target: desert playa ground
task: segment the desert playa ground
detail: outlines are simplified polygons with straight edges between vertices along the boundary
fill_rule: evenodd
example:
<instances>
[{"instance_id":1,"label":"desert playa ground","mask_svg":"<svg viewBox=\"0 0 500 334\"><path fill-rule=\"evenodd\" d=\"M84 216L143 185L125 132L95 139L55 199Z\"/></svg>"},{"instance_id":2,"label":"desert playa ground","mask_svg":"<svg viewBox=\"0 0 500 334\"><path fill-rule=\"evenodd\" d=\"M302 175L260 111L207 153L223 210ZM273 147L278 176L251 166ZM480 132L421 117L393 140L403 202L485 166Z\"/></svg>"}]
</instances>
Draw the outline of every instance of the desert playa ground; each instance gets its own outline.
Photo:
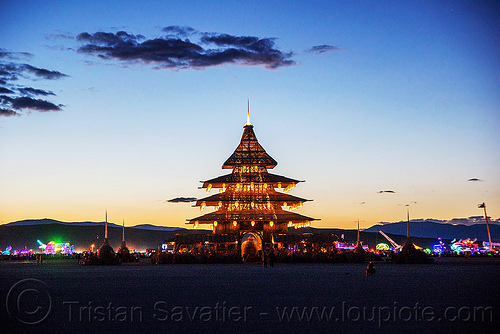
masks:
<instances>
[{"instance_id":1,"label":"desert playa ground","mask_svg":"<svg viewBox=\"0 0 500 334\"><path fill-rule=\"evenodd\" d=\"M500 259L473 258L441 258L431 265L403 265L376 263L376 275L365 277L366 264L278 264L273 268L262 268L259 264L222 265L152 265L145 263L104 267L84 267L71 260L57 261L45 261L42 266L32 262L0 262L0 333L90 332L121 333L147 332L182 333L372 333L380 332L397 333L483 333L496 331L500 322Z\"/></svg>"}]
</instances>

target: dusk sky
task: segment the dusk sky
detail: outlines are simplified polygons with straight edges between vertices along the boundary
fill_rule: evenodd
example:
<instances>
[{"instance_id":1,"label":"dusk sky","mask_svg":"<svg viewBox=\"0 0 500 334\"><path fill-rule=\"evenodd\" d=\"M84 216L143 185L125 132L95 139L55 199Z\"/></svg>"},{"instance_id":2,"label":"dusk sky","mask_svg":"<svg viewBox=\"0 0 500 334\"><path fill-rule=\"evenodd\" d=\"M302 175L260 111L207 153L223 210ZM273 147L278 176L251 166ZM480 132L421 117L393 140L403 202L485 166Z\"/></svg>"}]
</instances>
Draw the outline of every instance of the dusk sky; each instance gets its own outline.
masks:
<instances>
[{"instance_id":1,"label":"dusk sky","mask_svg":"<svg viewBox=\"0 0 500 334\"><path fill-rule=\"evenodd\" d=\"M186 219L201 215L190 203L166 203L174 197L206 197L198 182L231 172L220 168L239 143L250 100L250 116L258 141L279 164L272 172L303 181L290 194L313 200L296 212L320 219L312 227L355 228L358 218L363 229L377 223L406 219L406 204L410 204L411 218L448 219L483 215L476 205L485 201L490 217L500 217L500 3L477 1L120 1L9 1L0 5L0 224L24 219L49 218L66 221L103 221L106 209L111 221L127 225L148 224L185 227Z\"/></svg>"}]
</instances>

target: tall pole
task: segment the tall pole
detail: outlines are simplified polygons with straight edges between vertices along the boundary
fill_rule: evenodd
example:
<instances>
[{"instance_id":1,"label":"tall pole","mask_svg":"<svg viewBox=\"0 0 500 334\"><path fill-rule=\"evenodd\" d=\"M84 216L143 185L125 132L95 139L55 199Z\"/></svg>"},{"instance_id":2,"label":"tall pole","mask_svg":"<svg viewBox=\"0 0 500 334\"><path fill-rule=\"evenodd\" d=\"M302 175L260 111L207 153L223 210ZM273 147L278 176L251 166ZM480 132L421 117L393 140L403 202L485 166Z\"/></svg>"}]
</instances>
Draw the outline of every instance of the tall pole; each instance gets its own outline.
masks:
<instances>
[{"instance_id":1,"label":"tall pole","mask_svg":"<svg viewBox=\"0 0 500 334\"><path fill-rule=\"evenodd\" d=\"M490 232L489 226L488 215L487 217L486 206L484 202L483 203L478 205L478 208L483 208L484 210L485 219L487 228L489 244L489 250L491 250L493 249L492 244Z\"/></svg>"},{"instance_id":2,"label":"tall pole","mask_svg":"<svg viewBox=\"0 0 500 334\"><path fill-rule=\"evenodd\" d=\"M359 224L359 220L358 218L357 233L357 241L359 244L360 240L360 229Z\"/></svg>"},{"instance_id":3,"label":"tall pole","mask_svg":"<svg viewBox=\"0 0 500 334\"><path fill-rule=\"evenodd\" d=\"M106 241L108 237L107 222L107 211L106 209L105 222L105 239Z\"/></svg>"},{"instance_id":4,"label":"tall pole","mask_svg":"<svg viewBox=\"0 0 500 334\"><path fill-rule=\"evenodd\" d=\"M410 223L409 214L409 206L407 206L407 238L410 238L410 230L409 221Z\"/></svg>"},{"instance_id":5,"label":"tall pole","mask_svg":"<svg viewBox=\"0 0 500 334\"><path fill-rule=\"evenodd\" d=\"M123 220L122 235L122 242L125 242L124 229L124 218Z\"/></svg>"}]
</instances>

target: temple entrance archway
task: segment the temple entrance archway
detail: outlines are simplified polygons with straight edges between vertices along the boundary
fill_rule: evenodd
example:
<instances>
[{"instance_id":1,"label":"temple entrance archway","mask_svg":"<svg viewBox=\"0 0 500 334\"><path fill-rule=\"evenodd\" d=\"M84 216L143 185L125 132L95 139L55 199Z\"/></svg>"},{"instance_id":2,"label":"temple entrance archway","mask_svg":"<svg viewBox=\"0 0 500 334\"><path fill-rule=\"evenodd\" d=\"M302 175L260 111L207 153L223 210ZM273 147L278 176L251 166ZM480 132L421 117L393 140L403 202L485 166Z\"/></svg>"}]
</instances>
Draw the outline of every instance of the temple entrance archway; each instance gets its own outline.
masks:
<instances>
[{"instance_id":1,"label":"temple entrance archway","mask_svg":"<svg viewBox=\"0 0 500 334\"><path fill-rule=\"evenodd\" d=\"M246 232L241 232L241 255L243 259L252 260L260 260L260 251L262 251L263 246L262 239L262 235L256 231L250 231Z\"/></svg>"}]
</instances>

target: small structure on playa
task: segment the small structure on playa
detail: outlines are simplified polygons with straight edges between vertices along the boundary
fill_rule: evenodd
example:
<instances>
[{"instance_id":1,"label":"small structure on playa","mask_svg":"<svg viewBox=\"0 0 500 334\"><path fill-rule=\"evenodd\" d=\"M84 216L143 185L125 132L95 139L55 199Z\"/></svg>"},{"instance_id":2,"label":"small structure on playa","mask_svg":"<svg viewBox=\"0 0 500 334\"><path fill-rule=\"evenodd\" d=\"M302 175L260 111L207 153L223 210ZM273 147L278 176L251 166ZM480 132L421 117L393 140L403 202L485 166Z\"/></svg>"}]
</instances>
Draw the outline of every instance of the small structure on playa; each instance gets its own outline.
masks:
<instances>
[{"instance_id":1,"label":"small structure on playa","mask_svg":"<svg viewBox=\"0 0 500 334\"><path fill-rule=\"evenodd\" d=\"M97 254L98 264L108 265L115 264L117 263L116 259L116 255L108 240L107 218L107 213L106 211L105 232L105 236L103 244L98 250Z\"/></svg>"},{"instance_id":2,"label":"small structure on playa","mask_svg":"<svg viewBox=\"0 0 500 334\"><path fill-rule=\"evenodd\" d=\"M396 253L393 258L393 261L397 263L416 264L428 263L432 263L435 261L421 250L416 248L410 236L409 217L409 210L407 210L407 236L406 241L399 253Z\"/></svg>"},{"instance_id":3,"label":"small structure on playa","mask_svg":"<svg viewBox=\"0 0 500 334\"><path fill-rule=\"evenodd\" d=\"M119 261L125 263L132 262L135 260L130 253L130 251L127 246L126 244L125 237L125 233L124 220L122 223L122 239L121 246L117 252L117 256Z\"/></svg>"}]
</instances>

